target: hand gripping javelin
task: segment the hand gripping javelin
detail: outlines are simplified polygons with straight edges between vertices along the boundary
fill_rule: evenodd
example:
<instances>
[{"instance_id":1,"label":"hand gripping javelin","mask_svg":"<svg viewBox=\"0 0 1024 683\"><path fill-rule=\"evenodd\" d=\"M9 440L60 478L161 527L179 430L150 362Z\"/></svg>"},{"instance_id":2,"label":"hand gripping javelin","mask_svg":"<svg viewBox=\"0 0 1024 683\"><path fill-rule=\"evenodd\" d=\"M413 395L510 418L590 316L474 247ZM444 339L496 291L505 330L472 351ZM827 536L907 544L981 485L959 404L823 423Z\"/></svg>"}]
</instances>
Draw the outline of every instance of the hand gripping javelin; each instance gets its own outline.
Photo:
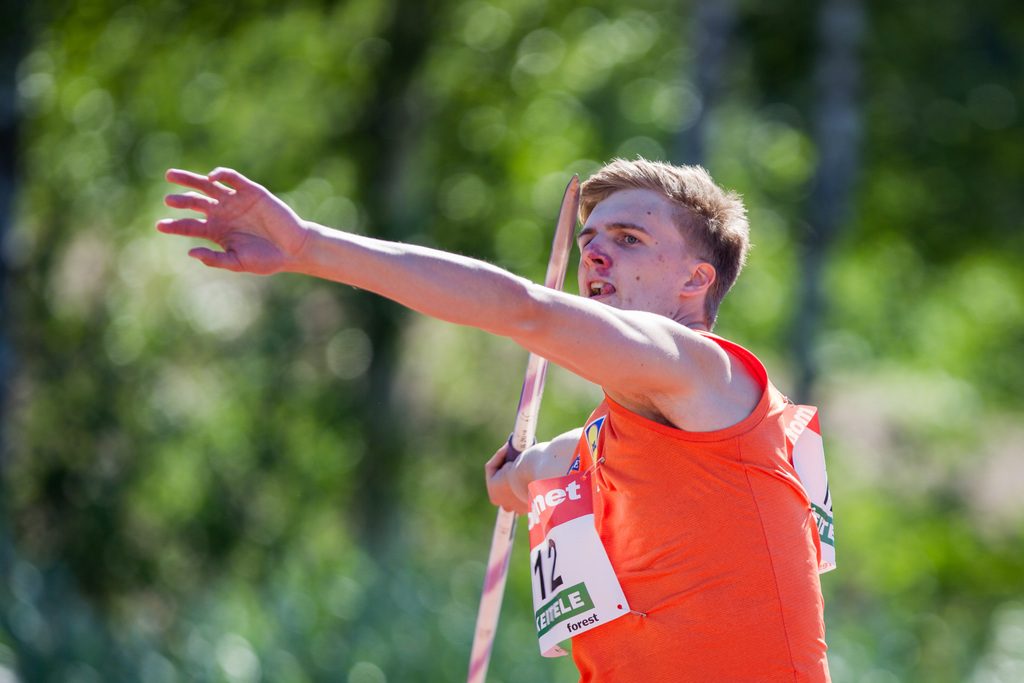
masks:
<instances>
[{"instance_id":1,"label":"hand gripping javelin","mask_svg":"<svg viewBox=\"0 0 1024 683\"><path fill-rule=\"evenodd\" d=\"M467 679L467 683L484 683L486 676L502 602L515 531L516 513L499 508L490 550L476 625ZM535 439L537 421L548 361L534 353L530 353L512 435L509 440L508 461L514 461L520 453L532 445ZM578 176L574 176L568 184L563 197L544 283L546 287L558 290L563 288L580 201L580 184Z\"/></svg>"}]
</instances>

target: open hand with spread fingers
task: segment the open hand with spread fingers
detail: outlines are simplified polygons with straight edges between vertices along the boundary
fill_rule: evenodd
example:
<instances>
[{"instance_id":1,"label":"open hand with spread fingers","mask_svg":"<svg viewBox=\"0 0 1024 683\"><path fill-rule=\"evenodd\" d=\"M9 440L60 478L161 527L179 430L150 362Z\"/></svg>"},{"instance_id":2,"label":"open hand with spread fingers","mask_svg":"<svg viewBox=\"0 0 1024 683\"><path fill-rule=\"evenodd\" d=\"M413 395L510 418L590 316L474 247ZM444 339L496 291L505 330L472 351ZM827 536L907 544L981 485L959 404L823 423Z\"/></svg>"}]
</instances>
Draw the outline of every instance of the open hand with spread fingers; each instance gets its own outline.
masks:
<instances>
[{"instance_id":1,"label":"open hand with spread fingers","mask_svg":"<svg viewBox=\"0 0 1024 683\"><path fill-rule=\"evenodd\" d=\"M177 218L160 220L156 227L161 232L206 239L217 244L223 251L200 247L190 250L189 255L212 267L264 275L289 270L297 260L310 232L303 220L289 207L265 188L232 169L219 168L206 175L171 168L166 174L166 180L194 191L166 195L165 202L168 207L193 210L203 214L205 218Z\"/></svg>"}]
</instances>

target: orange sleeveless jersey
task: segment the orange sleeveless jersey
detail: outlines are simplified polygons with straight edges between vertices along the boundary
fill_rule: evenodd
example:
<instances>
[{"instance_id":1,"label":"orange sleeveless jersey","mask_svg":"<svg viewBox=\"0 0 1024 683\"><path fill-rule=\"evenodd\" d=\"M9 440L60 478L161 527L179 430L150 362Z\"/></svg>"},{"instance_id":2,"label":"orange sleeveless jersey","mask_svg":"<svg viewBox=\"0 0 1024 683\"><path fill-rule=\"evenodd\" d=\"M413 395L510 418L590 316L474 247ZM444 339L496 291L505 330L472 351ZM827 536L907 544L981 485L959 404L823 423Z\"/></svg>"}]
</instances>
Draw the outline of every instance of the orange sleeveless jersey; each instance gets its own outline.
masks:
<instances>
[{"instance_id":1,"label":"orange sleeveless jersey","mask_svg":"<svg viewBox=\"0 0 1024 683\"><path fill-rule=\"evenodd\" d=\"M583 681L664 683L684 681L721 683L828 682L822 599L817 570L820 547L809 501L788 458L781 417L786 400L769 382L763 365L747 349L712 335L706 335L743 362L765 389L753 413L737 425L715 432L687 432L648 420L607 399L589 417L577 450L583 472L602 456L605 460L588 475L594 489L595 524L632 609L648 616L630 614L573 638L573 654Z\"/></svg>"}]
</instances>

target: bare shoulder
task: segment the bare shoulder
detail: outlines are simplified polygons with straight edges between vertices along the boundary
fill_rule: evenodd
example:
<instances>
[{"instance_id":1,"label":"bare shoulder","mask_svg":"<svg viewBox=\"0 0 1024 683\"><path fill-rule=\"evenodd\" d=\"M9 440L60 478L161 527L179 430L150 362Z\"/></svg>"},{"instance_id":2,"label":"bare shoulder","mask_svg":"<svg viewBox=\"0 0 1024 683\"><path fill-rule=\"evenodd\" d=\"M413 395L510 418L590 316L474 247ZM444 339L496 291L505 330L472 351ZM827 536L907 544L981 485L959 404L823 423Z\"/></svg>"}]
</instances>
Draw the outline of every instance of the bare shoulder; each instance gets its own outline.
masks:
<instances>
[{"instance_id":1,"label":"bare shoulder","mask_svg":"<svg viewBox=\"0 0 1024 683\"><path fill-rule=\"evenodd\" d=\"M688 431L703 432L725 429L740 422L750 415L758 404L764 389L762 383L739 357L729 352L714 339L666 319L660 326L660 333L672 336L679 355L678 364L665 376L671 383L660 390L643 393L607 391L610 397L628 409L652 420Z\"/></svg>"},{"instance_id":2,"label":"bare shoulder","mask_svg":"<svg viewBox=\"0 0 1024 683\"><path fill-rule=\"evenodd\" d=\"M643 416L690 431L711 431L740 421L756 406L760 393L756 383L743 366L713 340L673 319L647 310L622 309L594 300L537 286L530 289L535 305L521 319L525 321L510 336L527 348L602 388L615 401Z\"/></svg>"}]
</instances>

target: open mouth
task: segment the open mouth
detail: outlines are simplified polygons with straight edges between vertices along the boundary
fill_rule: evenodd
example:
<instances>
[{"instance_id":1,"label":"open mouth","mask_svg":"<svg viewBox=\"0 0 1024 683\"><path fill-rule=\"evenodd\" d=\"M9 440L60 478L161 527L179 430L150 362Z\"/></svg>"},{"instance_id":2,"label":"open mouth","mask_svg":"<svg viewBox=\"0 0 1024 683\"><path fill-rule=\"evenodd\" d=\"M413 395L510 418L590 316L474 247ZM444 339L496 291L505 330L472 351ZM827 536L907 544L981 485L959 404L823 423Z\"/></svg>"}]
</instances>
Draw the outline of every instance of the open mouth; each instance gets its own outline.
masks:
<instances>
[{"instance_id":1,"label":"open mouth","mask_svg":"<svg viewBox=\"0 0 1024 683\"><path fill-rule=\"evenodd\" d=\"M614 286L608 282L600 281L593 281L588 284L587 295L590 298L598 298L612 294L616 291Z\"/></svg>"}]
</instances>

